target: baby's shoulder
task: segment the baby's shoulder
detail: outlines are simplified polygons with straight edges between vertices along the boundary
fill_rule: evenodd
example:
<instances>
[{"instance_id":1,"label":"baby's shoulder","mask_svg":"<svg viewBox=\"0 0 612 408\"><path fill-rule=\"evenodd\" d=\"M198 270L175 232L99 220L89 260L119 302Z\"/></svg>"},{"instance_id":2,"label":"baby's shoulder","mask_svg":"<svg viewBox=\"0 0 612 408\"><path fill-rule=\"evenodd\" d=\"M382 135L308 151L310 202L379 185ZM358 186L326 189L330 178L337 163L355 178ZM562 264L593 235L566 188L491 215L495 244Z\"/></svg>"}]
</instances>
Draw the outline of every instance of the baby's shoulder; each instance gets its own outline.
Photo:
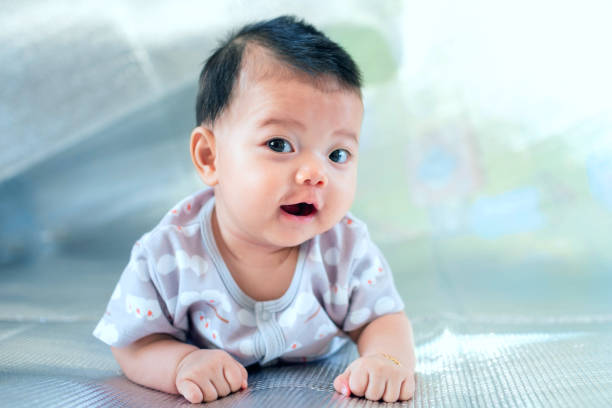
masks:
<instances>
[{"instance_id":1,"label":"baby's shoulder","mask_svg":"<svg viewBox=\"0 0 612 408\"><path fill-rule=\"evenodd\" d=\"M184 198L168 210L161 220L149 231L143 234L138 240L135 245L150 255L155 255L155 259L167 254L173 255L180 251L185 252L190 255L202 253L204 250L204 246L202 242L202 226L200 214L204 206L212 196L212 192L207 189L199 191Z\"/></svg>"}]
</instances>

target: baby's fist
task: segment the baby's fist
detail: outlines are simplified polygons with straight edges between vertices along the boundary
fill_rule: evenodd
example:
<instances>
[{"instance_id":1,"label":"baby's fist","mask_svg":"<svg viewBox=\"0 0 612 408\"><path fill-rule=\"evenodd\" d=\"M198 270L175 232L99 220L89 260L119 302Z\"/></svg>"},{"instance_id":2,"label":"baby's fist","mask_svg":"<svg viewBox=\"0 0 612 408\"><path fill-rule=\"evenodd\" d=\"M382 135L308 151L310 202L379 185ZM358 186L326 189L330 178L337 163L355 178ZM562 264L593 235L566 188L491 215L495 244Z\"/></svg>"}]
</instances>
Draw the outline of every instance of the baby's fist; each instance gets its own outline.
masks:
<instances>
[{"instance_id":1,"label":"baby's fist","mask_svg":"<svg viewBox=\"0 0 612 408\"><path fill-rule=\"evenodd\" d=\"M221 350L199 349L186 355L178 365L175 383L178 392L186 398L191 403L209 402L225 396L238 390L247 388L247 380L248 374L245 368L225 351Z\"/></svg>"},{"instance_id":2,"label":"baby's fist","mask_svg":"<svg viewBox=\"0 0 612 408\"><path fill-rule=\"evenodd\" d=\"M361 357L352 362L343 373L334 379L334 387L336 391L347 396L353 394L356 396L363 396L370 400L377 401L382 398L385 402L405 401L412 398L415 390L414 373L412 369L397 364L380 353Z\"/></svg>"}]
</instances>

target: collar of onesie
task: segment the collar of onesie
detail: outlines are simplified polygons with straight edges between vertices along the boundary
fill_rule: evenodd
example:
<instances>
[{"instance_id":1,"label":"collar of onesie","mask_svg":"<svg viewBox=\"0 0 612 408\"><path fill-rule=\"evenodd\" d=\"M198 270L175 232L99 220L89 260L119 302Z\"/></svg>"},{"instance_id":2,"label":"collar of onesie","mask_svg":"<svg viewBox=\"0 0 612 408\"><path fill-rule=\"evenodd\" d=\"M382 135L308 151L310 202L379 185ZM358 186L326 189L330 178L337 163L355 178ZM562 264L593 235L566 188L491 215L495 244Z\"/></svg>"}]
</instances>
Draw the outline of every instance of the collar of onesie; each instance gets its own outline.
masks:
<instances>
[{"instance_id":1,"label":"collar of onesie","mask_svg":"<svg viewBox=\"0 0 612 408\"><path fill-rule=\"evenodd\" d=\"M291 304L297 294L302 277L306 254L311 240L306 241L300 245L299 253L291 284L285 293L280 298L267 301L257 301L245 294L234 280L218 250L213 233L211 218L215 202L214 194L205 204L200 213L200 227L205 248L221 278L226 288L234 300L241 306L249 310L261 309L270 312L275 312L283 310Z\"/></svg>"}]
</instances>

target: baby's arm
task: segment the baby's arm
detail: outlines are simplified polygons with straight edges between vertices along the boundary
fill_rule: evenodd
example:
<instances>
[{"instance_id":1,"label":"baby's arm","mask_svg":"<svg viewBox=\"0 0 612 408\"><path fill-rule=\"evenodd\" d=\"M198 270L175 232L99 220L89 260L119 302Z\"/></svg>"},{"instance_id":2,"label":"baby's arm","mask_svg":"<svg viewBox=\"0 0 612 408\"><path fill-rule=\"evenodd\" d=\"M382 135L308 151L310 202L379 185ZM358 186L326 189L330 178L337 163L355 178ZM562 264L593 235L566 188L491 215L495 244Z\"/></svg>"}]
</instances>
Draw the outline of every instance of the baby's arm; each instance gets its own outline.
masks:
<instances>
[{"instance_id":1,"label":"baby's arm","mask_svg":"<svg viewBox=\"0 0 612 408\"><path fill-rule=\"evenodd\" d=\"M200 349L192 345L183 343L166 334L154 334L139 340L124 348L111 347L112 352L126 376L132 381L145 386L172 394L180 394L193 403L208 402L227 395L242 388L246 388L247 382L247 374L246 369L226 352L221 350Z\"/></svg>"},{"instance_id":2,"label":"baby's arm","mask_svg":"<svg viewBox=\"0 0 612 408\"><path fill-rule=\"evenodd\" d=\"M366 326L348 333L356 343L361 357L349 365L343 374L337 377L334 382L335 389L339 392L343 392L343 386L349 385L345 393L364 396L368 399L377 401L382 398L388 402L411 399L415 390L414 375L416 362L411 324L403 311L382 316L371 322ZM399 365L384 354L397 360Z\"/></svg>"}]
</instances>

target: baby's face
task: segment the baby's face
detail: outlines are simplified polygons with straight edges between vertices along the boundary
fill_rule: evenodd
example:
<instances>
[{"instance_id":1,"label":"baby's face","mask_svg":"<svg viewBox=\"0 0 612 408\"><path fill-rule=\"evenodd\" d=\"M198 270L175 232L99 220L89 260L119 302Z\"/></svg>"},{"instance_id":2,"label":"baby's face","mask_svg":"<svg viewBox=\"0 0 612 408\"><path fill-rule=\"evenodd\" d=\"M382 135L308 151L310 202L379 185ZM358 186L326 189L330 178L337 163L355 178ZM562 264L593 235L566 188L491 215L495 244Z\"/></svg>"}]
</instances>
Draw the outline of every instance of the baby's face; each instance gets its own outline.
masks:
<instances>
[{"instance_id":1,"label":"baby's face","mask_svg":"<svg viewBox=\"0 0 612 408\"><path fill-rule=\"evenodd\" d=\"M363 116L363 104L357 92L340 89L321 91L303 78L269 77L238 87L229 108L214 127L217 153L216 168L218 183L215 187L217 211L226 215L234 230L239 230L243 237L261 244L283 247L295 246L329 229L339 221L351 207L356 189L359 135Z\"/></svg>"}]
</instances>

